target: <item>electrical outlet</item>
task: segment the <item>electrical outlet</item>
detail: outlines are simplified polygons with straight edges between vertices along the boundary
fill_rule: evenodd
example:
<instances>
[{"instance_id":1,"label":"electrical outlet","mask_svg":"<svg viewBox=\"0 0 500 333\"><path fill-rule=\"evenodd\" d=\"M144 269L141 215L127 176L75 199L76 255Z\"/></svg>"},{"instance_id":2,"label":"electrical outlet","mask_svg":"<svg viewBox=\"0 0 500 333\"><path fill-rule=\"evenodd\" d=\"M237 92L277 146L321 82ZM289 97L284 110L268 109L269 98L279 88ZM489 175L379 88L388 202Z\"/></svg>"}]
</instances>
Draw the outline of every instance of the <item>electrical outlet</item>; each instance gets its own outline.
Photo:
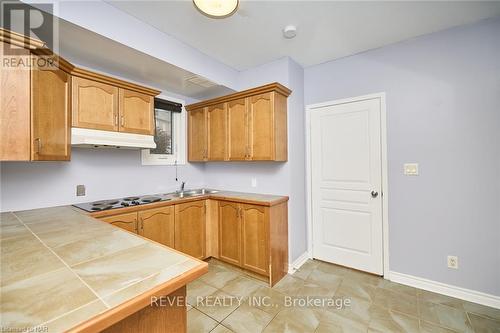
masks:
<instances>
[{"instance_id":1,"label":"electrical outlet","mask_svg":"<svg viewBox=\"0 0 500 333\"><path fill-rule=\"evenodd\" d=\"M418 167L418 163L405 163L404 166L404 175L411 176L418 176L419 174Z\"/></svg>"},{"instance_id":2,"label":"electrical outlet","mask_svg":"<svg viewBox=\"0 0 500 333\"><path fill-rule=\"evenodd\" d=\"M447 259L448 268L457 269L458 269L458 257L456 256L448 256Z\"/></svg>"},{"instance_id":3,"label":"electrical outlet","mask_svg":"<svg viewBox=\"0 0 500 333\"><path fill-rule=\"evenodd\" d=\"M257 179L256 178L252 178L251 182L251 186L253 187L257 187Z\"/></svg>"},{"instance_id":4,"label":"electrical outlet","mask_svg":"<svg viewBox=\"0 0 500 333\"><path fill-rule=\"evenodd\" d=\"M86 192L85 185L77 185L76 188L76 196L85 196L86 194Z\"/></svg>"}]
</instances>

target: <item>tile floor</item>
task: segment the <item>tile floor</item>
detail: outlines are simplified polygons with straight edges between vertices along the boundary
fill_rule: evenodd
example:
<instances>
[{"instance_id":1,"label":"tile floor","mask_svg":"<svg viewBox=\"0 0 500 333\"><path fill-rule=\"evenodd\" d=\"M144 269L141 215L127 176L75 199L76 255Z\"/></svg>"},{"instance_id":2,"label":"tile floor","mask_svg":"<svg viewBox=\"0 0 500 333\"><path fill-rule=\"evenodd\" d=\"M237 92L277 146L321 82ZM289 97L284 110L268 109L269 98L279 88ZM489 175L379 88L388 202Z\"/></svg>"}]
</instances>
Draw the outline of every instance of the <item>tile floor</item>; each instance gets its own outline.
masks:
<instances>
[{"instance_id":1,"label":"tile floor","mask_svg":"<svg viewBox=\"0 0 500 333\"><path fill-rule=\"evenodd\" d=\"M385 333L392 332L445 333L450 332L500 333L500 310L491 308L387 281L381 278L342 267L314 260L307 261L295 274L287 276L271 289L266 283L248 276L240 270L213 259L209 263L209 272L199 279L188 285L188 332L193 333L287 332L305 333L310 332L381 332ZM341 308L328 304L321 306L298 304L294 306L286 306L293 300L306 300L307 297L323 301L328 300L350 300L350 305Z\"/></svg>"}]
</instances>

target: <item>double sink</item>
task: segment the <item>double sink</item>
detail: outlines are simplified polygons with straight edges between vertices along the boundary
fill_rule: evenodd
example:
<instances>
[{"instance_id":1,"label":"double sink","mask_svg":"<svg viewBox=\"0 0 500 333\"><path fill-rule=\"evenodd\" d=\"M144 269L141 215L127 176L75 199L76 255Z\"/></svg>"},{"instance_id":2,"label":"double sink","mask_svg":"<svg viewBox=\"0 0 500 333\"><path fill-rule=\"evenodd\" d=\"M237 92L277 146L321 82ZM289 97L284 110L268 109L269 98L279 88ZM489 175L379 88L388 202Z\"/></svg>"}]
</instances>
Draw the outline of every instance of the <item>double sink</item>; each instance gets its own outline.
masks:
<instances>
[{"instance_id":1,"label":"double sink","mask_svg":"<svg viewBox=\"0 0 500 333\"><path fill-rule=\"evenodd\" d=\"M210 189L203 188L199 189L187 189L182 191L178 191L167 195L177 198L183 198L197 196L205 195L219 192L220 191Z\"/></svg>"}]
</instances>

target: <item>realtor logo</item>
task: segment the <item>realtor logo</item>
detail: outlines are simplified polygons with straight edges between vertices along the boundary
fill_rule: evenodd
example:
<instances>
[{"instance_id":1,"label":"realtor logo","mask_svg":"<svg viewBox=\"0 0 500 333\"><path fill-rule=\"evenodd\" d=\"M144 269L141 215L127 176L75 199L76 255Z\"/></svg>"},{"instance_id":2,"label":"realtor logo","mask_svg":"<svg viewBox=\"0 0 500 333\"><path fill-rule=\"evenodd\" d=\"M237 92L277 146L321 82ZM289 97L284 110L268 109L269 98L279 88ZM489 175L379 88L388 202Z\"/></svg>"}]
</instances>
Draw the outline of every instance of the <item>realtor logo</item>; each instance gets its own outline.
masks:
<instances>
[{"instance_id":1,"label":"realtor logo","mask_svg":"<svg viewBox=\"0 0 500 333\"><path fill-rule=\"evenodd\" d=\"M35 7L16 1L0 1L0 23L2 28L13 33L12 35L8 34L3 34L3 56L2 63L3 67L8 67L13 68L12 64L16 63L13 59L7 59L10 57L19 56L23 54L22 49L30 49L29 39L22 39L23 36L42 41L45 47L57 54L58 50L58 32L57 19L53 16L55 7L54 3L34 3ZM36 61L42 59L17 59L17 64L16 68L34 66L47 67L43 64L48 62L48 57L53 57L51 62L53 65L55 56L44 54L42 57L47 61Z\"/></svg>"}]
</instances>

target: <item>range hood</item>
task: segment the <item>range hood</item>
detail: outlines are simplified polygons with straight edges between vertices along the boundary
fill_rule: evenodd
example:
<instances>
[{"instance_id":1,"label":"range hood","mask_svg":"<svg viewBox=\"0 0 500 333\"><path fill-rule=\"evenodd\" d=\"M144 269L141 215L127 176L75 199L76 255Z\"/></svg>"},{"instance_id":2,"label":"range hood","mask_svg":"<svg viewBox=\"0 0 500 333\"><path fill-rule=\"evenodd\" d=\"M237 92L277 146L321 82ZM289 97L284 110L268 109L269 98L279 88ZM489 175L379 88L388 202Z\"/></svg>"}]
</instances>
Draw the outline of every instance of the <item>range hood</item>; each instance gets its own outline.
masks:
<instances>
[{"instance_id":1,"label":"range hood","mask_svg":"<svg viewBox=\"0 0 500 333\"><path fill-rule=\"evenodd\" d=\"M135 149L145 149L156 148L153 135L147 135L126 133L79 128L72 127L71 130L71 145L76 147L99 148L112 148Z\"/></svg>"}]
</instances>

